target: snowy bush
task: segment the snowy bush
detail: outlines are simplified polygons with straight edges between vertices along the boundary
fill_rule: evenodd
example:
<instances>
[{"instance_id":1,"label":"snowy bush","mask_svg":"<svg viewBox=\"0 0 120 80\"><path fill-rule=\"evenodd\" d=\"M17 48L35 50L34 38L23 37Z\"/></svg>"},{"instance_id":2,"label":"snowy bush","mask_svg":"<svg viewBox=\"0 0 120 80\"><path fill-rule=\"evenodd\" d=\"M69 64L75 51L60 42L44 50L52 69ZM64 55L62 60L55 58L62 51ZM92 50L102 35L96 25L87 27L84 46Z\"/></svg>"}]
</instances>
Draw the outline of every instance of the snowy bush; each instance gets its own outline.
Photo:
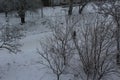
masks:
<instances>
[{"instance_id":1,"label":"snowy bush","mask_svg":"<svg viewBox=\"0 0 120 80\"><path fill-rule=\"evenodd\" d=\"M0 48L4 48L10 51L10 52L17 53L19 50L20 52L19 48L21 45L20 46L19 41L23 35L22 27L18 27L11 25L7 24L3 26L0 31Z\"/></svg>"}]
</instances>

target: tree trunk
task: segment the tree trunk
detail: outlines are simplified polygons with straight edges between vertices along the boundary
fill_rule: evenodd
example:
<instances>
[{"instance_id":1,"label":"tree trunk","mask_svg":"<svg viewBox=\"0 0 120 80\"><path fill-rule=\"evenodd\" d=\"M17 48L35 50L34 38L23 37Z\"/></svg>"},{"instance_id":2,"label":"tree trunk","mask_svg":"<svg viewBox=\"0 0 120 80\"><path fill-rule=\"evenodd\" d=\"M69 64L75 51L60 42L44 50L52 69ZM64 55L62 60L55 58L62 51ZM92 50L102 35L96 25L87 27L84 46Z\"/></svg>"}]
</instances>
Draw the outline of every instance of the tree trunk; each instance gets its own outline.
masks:
<instances>
[{"instance_id":1,"label":"tree trunk","mask_svg":"<svg viewBox=\"0 0 120 80\"><path fill-rule=\"evenodd\" d=\"M72 15L73 4L73 0L70 0L69 10L68 11L68 15Z\"/></svg>"},{"instance_id":2,"label":"tree trunk","mask_svg":"<svg viewBox=\"0 0 120 80\"><path fill-rule=\"evenodd\" d=\"M88 3L85 3L80 6L79 4L79 14L81 14L84 8L87 4Z\"/></svg>"},{"instance_id":3,"label":"tree trunk","mask_svg":"<svg viewBox=\"0 0 120 80\"><path fill-rule=\"evenodd\" d=\"M64 55L64 65L66 65L66 57Z\"/></svg>"},{"instance_id":4,"label":"tree trunk","mask_svg":"<svg viewBox=\"0 0 120 80\"><path fill-rule=\"evenodd\" d=\"M57 75L57 80L60 80L60 75Z\"/></svg>"},{"instance_id":5,"label":"tree trunk","mask_svg":"<svg viewBox=\"0 0 120 80\"><path fill-rule=\"evenodd\" d=\"M9 12L5 11L5 17L8 17L8 13Z\"/></svg>"},{"instance_id":6,"label":"tree trunk","mask_svg":"<svg viewBox=\"0 0 120 80\"><path fill-rule=\"evenodd\" d=\"M43 2L41 0L41 18L43 18L43 13L44 15L43 10Z\"/></svg>"},{"instance_id":7,"label":"tree trunk","mask_svg":"<svg viewBox=\"0 0 120 80\"><path fill-rule=\"evenodd\" d=\"M21 17L21 23L24 24L25 22L25 17Z\"/></svg>"},{"instance_id":8,"label":"tree trunk","mask_svg":"<svg viewBox=\"0 0 120 80\"><path fill-rule=\"evenodd\" d=\"M23 11L19 11L19 13L18 13L21 20L21 24L24 24L25 22L25 11L21 10Z\"/></svg>"},{"instance_id":9,"label":"tree trunk","mask_svg":"<svg viewBox=\"0 0 120 80\"><path fill-rule=\"evenodd\" d=\"M116 18L117 22L117 26L116 33L116 43L117 47L116 45L117 49L116 62L116 63L118 63L116 64L120 66L120 27L119 22Z\"/></svg>"}]
</instances>

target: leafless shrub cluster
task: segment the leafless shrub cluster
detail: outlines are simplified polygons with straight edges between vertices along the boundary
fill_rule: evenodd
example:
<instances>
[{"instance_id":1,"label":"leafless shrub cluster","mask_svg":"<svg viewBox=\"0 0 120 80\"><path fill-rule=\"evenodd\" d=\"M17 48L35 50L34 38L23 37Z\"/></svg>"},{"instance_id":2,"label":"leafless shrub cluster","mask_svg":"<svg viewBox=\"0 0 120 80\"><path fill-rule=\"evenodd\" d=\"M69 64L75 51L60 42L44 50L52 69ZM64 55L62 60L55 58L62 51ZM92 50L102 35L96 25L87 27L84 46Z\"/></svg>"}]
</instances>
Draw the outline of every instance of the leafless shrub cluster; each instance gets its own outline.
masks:
<instances>
[{"instance_id":1,"label":"leafless shrub cluster","mask_svg":"<svg viewBox=\"0 0 120 80\"><path fill-rule=\"evenodd\" d=\"M22 28L14 26L7 24L1 28L0 33L1 33L0 36L0 48L3 49L1 48L9 50L11 52L16 53L20 51L20 49L21 43L20 45L19 40L23 37L23 33Z\"/></svg>"}]
</instances>

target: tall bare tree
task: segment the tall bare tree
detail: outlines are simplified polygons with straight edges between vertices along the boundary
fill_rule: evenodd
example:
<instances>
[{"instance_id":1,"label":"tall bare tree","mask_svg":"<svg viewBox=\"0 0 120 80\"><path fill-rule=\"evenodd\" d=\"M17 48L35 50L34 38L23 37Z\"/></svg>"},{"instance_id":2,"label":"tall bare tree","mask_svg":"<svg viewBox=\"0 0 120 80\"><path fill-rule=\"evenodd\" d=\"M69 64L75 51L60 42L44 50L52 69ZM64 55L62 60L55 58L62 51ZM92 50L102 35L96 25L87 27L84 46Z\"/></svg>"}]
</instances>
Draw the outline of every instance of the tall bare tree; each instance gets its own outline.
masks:
<instances>
[{"instance_id":1,"label":"tall bare tree","mask_svg":"<svg viewBox=\"0 0 120 80\"><path fill-rule=\"evenodd\" d=\"M71 35L70 31L73 31L71 30L73 27L73 25L70 29L70 26L66 25L67 23L66 21L62 21L66 23L63 23L61 21L55 20L55 25L51 28L53 32L51 35L51 39L50 37L46 39L48 40L44 43L46 43L45 45L42 41L41 47L42 45L42 51L38 51L38 52L43 59L43 63L41 64L43 64L50 68L57 77L57 80L60 80L60 76L65 72L68 72L66 71L69 65L69 63L71 59L74 54L74 48L72 42L72 38L70 37Z\"/></svg>"},{"instance_id":2,"label":"tall bare tree","mask_svg":"<svg viewBox=\"0 0 120 80\"><path fill-rule=\"evenodd\" d=\"M114 60L116 59L113 57L115 54L116 49L115 48L115 42L113 36L113 24L112 22L108 22L106 19L103 21L98 20L98 21L95 22L95 25L91 24L86 24L87 23L88 23L85 18L85 25L84 23L81 23L85 26L80 26L80 30L77 35L75 39L75 37L73 37L73 41L77 51L78 51L79 56L80 60L80 64L81 64L85 74L86 74L86 76L85 80L100 80L104 79L107 80L107 79L109 80L109 78L108 76L114 73L115 74L120 73L118 72L117 72ZM75 34L74 32L73 34Z\"/></svg>"},{"instance_id":3,"label":"tall bare tree","mask_svg":"<svg viewBox=\"0 0 120 80\"><path fill-rule=\"evenodd\" d=\"M119 0L114 0L110 1L106 3L99 6L99 8L100 12L98 12L104 14L105 17L110 16L112 16L113 22L115 23L116 29L114 33L114 36L116 40L116 46L117 52L116 59L116 63L120 65L120 6L119 2L120 4Z\"/></svg>"}]
</instances>

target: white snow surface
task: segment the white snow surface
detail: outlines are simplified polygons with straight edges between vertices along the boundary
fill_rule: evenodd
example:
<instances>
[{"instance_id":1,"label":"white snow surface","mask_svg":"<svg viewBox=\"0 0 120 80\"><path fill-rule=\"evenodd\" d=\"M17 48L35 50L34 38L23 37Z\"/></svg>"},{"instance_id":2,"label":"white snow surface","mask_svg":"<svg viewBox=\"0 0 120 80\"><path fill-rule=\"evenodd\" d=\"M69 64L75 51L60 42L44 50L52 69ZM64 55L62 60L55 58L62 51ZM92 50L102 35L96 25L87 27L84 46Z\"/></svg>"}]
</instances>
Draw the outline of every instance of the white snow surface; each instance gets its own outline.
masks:
<instances>
[{"instance_id":1,"label":"white snow surface","mask_svg":"<svg viewBox=\"0 0 120 80\"><path fill-rule=\"evenodd\" d=\"M67 14L67 8L57 7L51 8L47 7L45 8L44 9L44 18L41 18L40 11L40 9L37 13L29 12L27 13L26 20L26 24L22 25L20 25L20 21L19 18L15 17L16 16L14 12L10 14L9 15L9 24L15 25L20 27L24 27L26 32L25 34L26 36L21 39L20 42L22 45L21 49L22 51L16 54L9 54L7 50L0 50L0 80L56 80L55 75L53 75L51 71L43 66L44 65L39 64L40 58L39 54L37 52L37 47L40 51L40 41L44 41L47 36L50 36L51 32L48 27L49 27L49 21L51 21L50 18L53 18L53 20L55 16L59 16L57 17L63 16ZM0 16L0 25L4 25L5 23L5 17L3 13L1 13ZM67 76L62 78L65 80L69 80L72 76L66 75ZM79 8L74 8L74 12L76 12L75 14L77 13L77 9ZM90 9L92 9L91 6ZM88 12L92 10L87 11ZM115 80L117 80L116 78Z\"/></svg>"}]
</instances>

